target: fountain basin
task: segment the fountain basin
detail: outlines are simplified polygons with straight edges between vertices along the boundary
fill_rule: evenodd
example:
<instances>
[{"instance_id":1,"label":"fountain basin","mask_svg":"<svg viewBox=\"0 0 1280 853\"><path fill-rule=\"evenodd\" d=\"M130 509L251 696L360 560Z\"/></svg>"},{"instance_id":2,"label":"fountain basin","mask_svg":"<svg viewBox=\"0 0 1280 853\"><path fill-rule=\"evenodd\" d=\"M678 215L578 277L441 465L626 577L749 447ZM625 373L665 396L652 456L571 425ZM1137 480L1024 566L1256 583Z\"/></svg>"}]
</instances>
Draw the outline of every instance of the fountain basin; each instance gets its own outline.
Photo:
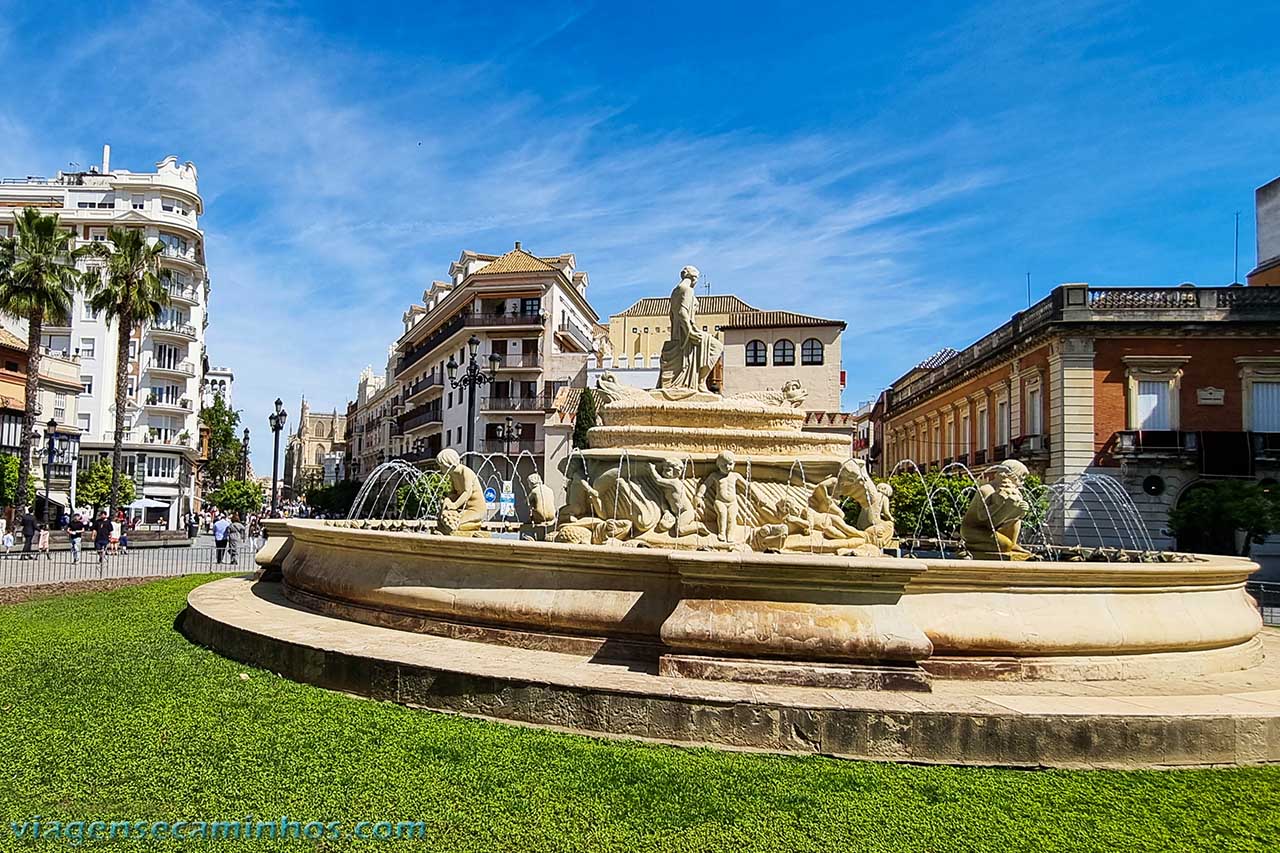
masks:
<instances>
[{"instance_id":1,"label":"fountain basin","mask_svg":"<svg viewBox=\"0 0 1280 853\"><path fill-rule=\"evenodd\" d=\"M802 554L714 553L490 539L467 539L350 527L300 520L274 527L293 541L276 548L288 598L320 613L387 627L486 642L661 663L668 674L735 680L783 681L809 669L806 683L833 686L884 686L882 678L865 678L867 665L910 675L912 689L927 689L928 678L1080 680L1173 676L1244 669L1260 662L1259 617L1242 585L1256 564L1238 558L1201 556L1185 562L1100 564L838 557Z\"/></svg>"}]
</instances>

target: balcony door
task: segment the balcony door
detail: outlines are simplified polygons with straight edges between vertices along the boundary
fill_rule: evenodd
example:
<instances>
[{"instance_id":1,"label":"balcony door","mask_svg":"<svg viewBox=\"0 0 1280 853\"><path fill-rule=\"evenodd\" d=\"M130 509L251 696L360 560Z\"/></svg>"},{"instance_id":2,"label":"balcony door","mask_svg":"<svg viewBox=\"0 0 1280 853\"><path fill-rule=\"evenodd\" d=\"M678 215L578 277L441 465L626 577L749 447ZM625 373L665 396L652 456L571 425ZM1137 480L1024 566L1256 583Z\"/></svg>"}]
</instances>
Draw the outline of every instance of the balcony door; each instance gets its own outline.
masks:
<instances>
[{"instance_id":1,"label":"balcony door","mask_svg":"<svg viewBox=\"0 0 1280 853\"><path fill-rule=\"evenodd\" d=\"M1171 394L1170 383L1164 380L1156 381L1140 380L1138 384L1138 389L1135 413L1136 419L1135 428L1139 430L1172 430L1171 403Z\"/></svg>"}]
</instances>

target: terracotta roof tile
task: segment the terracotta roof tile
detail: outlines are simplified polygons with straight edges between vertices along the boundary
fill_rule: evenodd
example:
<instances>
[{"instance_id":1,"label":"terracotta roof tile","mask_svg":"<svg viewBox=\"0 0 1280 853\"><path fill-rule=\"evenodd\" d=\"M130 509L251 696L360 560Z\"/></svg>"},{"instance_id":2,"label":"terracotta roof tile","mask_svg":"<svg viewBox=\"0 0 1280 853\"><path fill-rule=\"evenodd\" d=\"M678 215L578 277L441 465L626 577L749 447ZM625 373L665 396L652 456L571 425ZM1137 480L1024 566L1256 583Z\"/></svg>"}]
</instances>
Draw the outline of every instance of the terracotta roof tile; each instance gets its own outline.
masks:
<instances>
[{"instance_id":1,"label":"terracotta roof tile","mask_svg":"<svg viewBox=\"0 0 1280 853\"><path fill-rule=\"evenodd\" d=\"M827 319L814 316L779 310L765 311L753 311L737 312L732 314L728 323L722 324L721 329L777 328L831 326L846 327L846 322L839 320Z\"/></svg>"},{"instance_id":2,"label":"terracotta roof tile","mask_svg":"<svg viewBox=\"0 0 1280 853\"><path fill-rule=\"evenodd\" d=\"M732 314L738 312L753 312L757 310L734 295L698 296L698 313L703 314ZM670 297L650 297L641 299L625 310L614 316L668 316L670 312Z\"/></svg>"},{"instance_id":3,"label":"terracotta roof tile","mask_svg":"<svg viewBox=\"0 0 1280 853\"><path fill-rule=\"evenodd\" d=\"M931 370L941 366L960 354L954 349L949 347L945 347L918 364L915 369Z\"/></svg>"},{"instance_id":4,"label":"terracotta roof tile","mask_svg":"<svg viewBox=\"0 0 1280 853\"><path fill-rule=\"evenodd\" d=\"M20 339L17 335L0 326L0 345L23 351L27 351L28 347L26 342Z\"/></svg>"},{"instance_id":5,"label":"terracotta roof tile","mask_svg":"<svg viewBox=\"0 0 1280 853\"><path fill-rule=\"evenodd\" d=\"M499 257L474 273L478 276L528 272L553 272L557 269L542 259L532 255L520 249L516 249Z\"/></svg>"}]
</instances>

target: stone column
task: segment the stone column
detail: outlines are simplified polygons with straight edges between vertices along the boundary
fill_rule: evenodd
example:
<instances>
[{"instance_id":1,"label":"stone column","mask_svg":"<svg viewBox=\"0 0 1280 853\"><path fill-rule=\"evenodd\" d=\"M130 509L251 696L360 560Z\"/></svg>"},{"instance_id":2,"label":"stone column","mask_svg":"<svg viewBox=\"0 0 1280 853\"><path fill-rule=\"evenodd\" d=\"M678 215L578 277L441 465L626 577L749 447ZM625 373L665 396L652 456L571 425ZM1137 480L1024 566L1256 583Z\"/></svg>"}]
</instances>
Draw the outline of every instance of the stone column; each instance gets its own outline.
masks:
<instances>
[{"instance_id":1,"label":"stone column","mask_svg":"<svg viewBox=\"0 0 1280 853\"><path fill-rule=\"evenodd\" d=\"M1048 373L1050 457L1045 480L1050 483L1085 473L1092 464L1094 456L1094 381L1093 372L1094 350L1092 338L1084 337L1064 337L1051 341ZM1076 541L1077 535L1084 544L1107 544L1091 541L1097 538L1094 532L1096 524L1089 521L1088 516L1096 510L1100 518L1103 514L1101 508L1088 506L1089 498L1082 494L1065 506L1048 534L1059 542Z\"/></svg>"}]
</instances>

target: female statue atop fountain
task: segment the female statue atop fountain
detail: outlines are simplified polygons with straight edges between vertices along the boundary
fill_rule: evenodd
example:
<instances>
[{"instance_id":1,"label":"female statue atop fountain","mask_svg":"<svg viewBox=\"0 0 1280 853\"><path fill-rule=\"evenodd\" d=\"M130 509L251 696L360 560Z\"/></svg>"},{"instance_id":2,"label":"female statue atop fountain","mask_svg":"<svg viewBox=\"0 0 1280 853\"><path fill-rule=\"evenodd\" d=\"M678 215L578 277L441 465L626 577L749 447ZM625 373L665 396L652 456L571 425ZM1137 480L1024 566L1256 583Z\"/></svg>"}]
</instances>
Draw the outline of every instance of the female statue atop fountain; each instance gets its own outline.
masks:
<instances>
[{"instance_id":1,"label":"female statue atop fountain","mask_svg":"<svg viewBox=\"0 0 1280 853\"><path fill-rule=\"evenodd\" d=\"M670 337L661 352L658 389L710 393L705 380L722 355L723 345L712 331L703 331L697 322L698 301L695 292L695 285L700 274L696 267L686 265L681 272L681 281L672 292L670 300Z\"/></svg>"}]
</instances>

